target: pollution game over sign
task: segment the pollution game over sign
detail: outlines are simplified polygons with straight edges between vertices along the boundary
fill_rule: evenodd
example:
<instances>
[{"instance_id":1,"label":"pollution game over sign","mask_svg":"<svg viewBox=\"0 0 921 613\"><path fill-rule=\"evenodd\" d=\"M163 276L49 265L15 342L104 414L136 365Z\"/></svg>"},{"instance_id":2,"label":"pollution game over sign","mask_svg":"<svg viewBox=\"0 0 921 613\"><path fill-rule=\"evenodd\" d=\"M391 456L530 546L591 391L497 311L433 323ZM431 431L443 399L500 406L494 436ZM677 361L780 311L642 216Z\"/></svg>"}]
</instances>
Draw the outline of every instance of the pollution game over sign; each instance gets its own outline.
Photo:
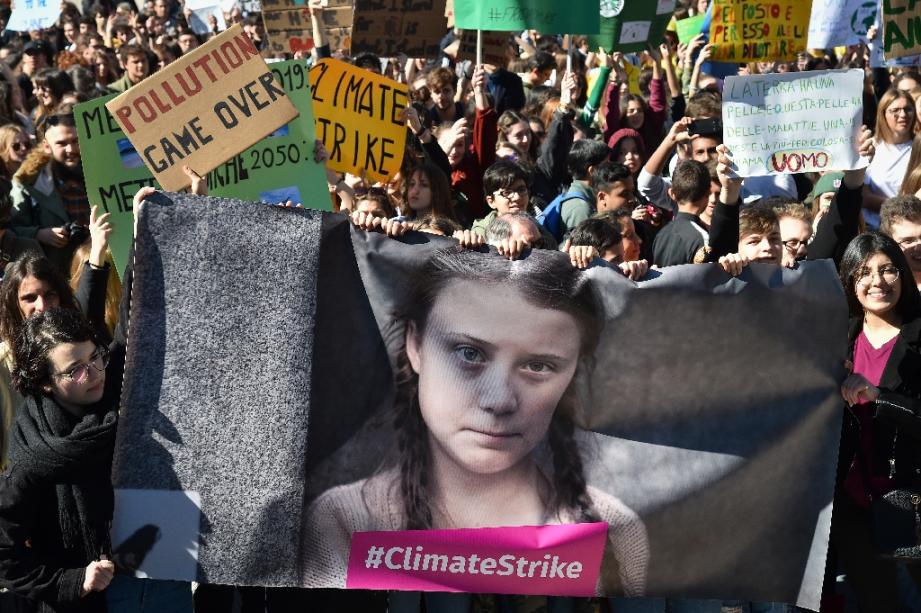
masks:
<instances>
[{"instance_id":1,"label":"pollution game over sign","mask_svg":"<svg viewBox=\"0 0 921 613\"><path fill-rule=\"evenodd\" d=\"M294 118L298 113L274 78L255 45L238 24L105 104L145 163L165 190L176 191L188 187L190 182L181 168L188 164L195 172L204 175Z\"/></svg>"}]
</instances>

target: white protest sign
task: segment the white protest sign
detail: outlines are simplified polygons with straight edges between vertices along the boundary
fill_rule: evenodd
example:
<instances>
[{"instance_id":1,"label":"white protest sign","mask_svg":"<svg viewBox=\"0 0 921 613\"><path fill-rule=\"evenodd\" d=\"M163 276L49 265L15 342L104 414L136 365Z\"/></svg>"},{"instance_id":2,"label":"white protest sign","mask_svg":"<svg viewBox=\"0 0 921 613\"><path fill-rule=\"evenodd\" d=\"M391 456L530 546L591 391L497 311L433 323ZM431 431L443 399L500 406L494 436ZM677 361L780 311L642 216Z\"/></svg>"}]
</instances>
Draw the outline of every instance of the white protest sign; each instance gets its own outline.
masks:
<instances>
[{"instance_id":1,"label":"white protest sign","mask_svg":"<svg viewBox=\"0 0 921 613\"><path fill-rule=\"evenodd\" d=\"M17 0L6 28L12 31L29 31L49 28L56 22L60 14L60 2L56 0Z\"/></svg>"},{"instance_id":2,"label":"white protest sign","mask_svg":"<svg viewBox=\"0 0 921 613\"><path fill-rule=\"evenodd\" d=\"M724 144L730 149L739 177L852 169L866 166L866 160L857 156L857 141L862 121L864 72L859 69L846 70L797 72L726 78L723 94Z\"/></svg>"},{"instance_id":3,"label":"white protest sign","mask_svg":"<svg viewBox=\"0 0 921 613\"><path fill-rule=\"evenodd\" d=\"M866 38L867 31L876 21L878 7L874 0L813 0L809 29L807 47L813 49L826 49L838 46L857 44L862 38Z\"/></svg>"}]
</instances>

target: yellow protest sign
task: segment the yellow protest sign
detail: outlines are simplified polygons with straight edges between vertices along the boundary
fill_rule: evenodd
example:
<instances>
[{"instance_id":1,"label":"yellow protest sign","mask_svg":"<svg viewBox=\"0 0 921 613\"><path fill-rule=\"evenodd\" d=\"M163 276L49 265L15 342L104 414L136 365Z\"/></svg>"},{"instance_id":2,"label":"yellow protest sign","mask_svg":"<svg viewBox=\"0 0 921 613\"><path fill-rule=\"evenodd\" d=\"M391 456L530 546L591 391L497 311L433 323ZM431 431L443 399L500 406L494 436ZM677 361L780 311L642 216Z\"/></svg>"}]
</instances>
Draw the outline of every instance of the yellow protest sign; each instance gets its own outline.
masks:
<instances>
[{"instance_id":1,"label":"yellow protest sign","mask_svg":"<svg viewBox=\"0 0 921 613\"><path fill-rule=\"evenodd\" d=\"M317 135L323 142L329 154L328 166L334 170L356 174L363 172L373 181L389 181L398 171L402 162L406 136L406 125L401 119L401 113L408 103L408 87L371 72L337 60L323 58L310 71L314 114L317 126Z\"/></svg>"},{"instance_id":2,"label":"yellow protest sign","mask_svg":"<svg viewBox=\"0 0 921 613\"><path fill-rule=\"evenodd\" d=\"M712 10L712 21L710 27L710 42L713 46L712 60L742 63L756 61L794 61L798 53L806 49L812 0L714 0Z\"/></svg>"},{"instance_id":3,"label":"yellow protest sign","mask_svg":"<svg viewBox=\"0 0 921 613\"><path fill-rule=\"evenodd\" d=\"M235 25L207 43L141 82L107 103L106 107L116 120L144 162L165 189L173 191L188 187L189 182L181 168L186 164L203 176L299 115L281 85L277 83L258 50L239 25Z\"/></svg>"}]
</instances>

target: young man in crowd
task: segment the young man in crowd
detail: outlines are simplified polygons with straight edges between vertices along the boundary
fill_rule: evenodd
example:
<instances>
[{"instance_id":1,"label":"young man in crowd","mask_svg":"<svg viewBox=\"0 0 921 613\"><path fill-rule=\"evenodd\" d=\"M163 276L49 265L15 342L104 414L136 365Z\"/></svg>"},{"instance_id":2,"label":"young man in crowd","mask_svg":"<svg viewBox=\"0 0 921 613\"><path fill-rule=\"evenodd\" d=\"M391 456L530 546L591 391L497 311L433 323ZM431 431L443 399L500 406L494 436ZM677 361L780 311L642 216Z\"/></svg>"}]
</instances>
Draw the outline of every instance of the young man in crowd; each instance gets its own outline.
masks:
<instances>
[{"instance_id":1,"label":"young man in crowd","mask_svg":"<svg viewBox=\"0 0 921 613\"><path fill-rule=\"evenodd\" d=\"M550 79L553 71L556 67L556 61L552 54L545 51L538 51L528 59L527 72L518 75L521 79L526 95L529 95L534 87L540 86Z\"/></svg>"},{"instance_id":2,"label":"young man in crowd","mask_svg":"<svg viewBox=\"0 0 921 613\"><path fill-rule=\"evenodd\" d=\"M596 198L591 182L593 173L598 166L609 158L610 150L606 145L598 141L587 139L583 139L573 143L567 158L567 165L573 180L567 192L559 197L558 202L552 202L548 208L558 205L559 213L559 234L553 230L549 230L558 238L565 235L583 221L595 214Z\"/></svg>"},{"instance_id":3,"label":"young man in crowd","mask_svg":"<svg viewBox=\"0 0 921 613\"><path fill-rule=\"evenodd\" d=\"M678 210L674 220L665 226L656 236L653 247L654 252L653 261L658 267L692 263L699 251L708 244L708 233L700 219L700 214L707 208L710 196L710 173L703 163L692 160L687 160L680 163L675 172L670 190L670 196L676 201Z\"/></svg>"},{"instance_id":4,"label":"young man in crowd","mask_svg":"<svg viewBox=\"0 0 921 613\"><path fill-rule=\"evenodd\" d=\"M921 289L921 199L915 196L907 195L893 197L885 200L881 208L881 231L890 236L897 242L905 255L911 268L916 285Z\"/></svg>"},{"instance_id":5,"label":"young man in crowd","mask_svg":"<svg viewBox=\"0 0 921 613\"><path fill-rule=\"evenodd\" d=\"M76 247L79 229L89 226L90 212L80 155L80 149L73 114L58 114L49 118L48 126L40 146L25 160L14 178L12 191L13 211L10 227L20 237L37 240L42 245L47 256L64 271L69 269L71 255Z\"/></svg>"},{"instance_id":6,"label":"young man in crowd","mask_svg":"<svg viewBox=\"0 0 921 613\"><path fill-rule=\"evenodd\" d=\"M449 68L439 68L429 73L426 79L426 84L429 90L434 104L429 111L429 118L434 126L439 126L446 123L453 123L464 117L464 105L455 100L456 94L456 76Z\"/></svg>"},{"instance_id":7,"label":"young man in crowd","mask_svg":"<svg viewBox=\"0 0 921 613\"><path fill-rule=\"evenodd\" d=\"M149 75L149 56L142 46L134 44L126 44L119 48L118 56L121 65L125 71L124 76L108 86L111 93L122 93L143 80Z\"/></svg>"},{"instance_id":8,"label":"young man in crowd","mask_svg":"<svg viewBox=\"0 0 921 613\"><path fill-rule=\"evenodd\" d=\"M489 166L483 176L484 192L487 205L492 209L486 217L474 221L471 229L478 235L485 237L487 228L497 216L512 213L527 213L529 202L529 174L520 164L507 160L501 160Z\"/></svg>"}]
</instances>

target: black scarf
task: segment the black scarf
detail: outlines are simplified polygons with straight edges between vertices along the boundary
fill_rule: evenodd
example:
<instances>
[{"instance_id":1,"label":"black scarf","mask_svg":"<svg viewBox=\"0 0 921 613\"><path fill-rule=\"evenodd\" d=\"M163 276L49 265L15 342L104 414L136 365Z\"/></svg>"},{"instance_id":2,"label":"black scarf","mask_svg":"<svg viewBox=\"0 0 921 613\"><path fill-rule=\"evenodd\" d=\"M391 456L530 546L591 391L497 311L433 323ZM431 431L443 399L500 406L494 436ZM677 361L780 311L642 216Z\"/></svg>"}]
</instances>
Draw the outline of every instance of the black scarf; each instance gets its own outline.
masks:
<instances>
[{"instance_id":1,"label":"black scarf","mask_svg":"<svg viewBox=\"0 0 921 613\"><path fill-rule=\"evenodd\" d=\"M59 521L64 547L70 549L82 546L87 559L92 561L110 550L109 531L113 506L113 492L111 484L111 465L117 422L117 413L108 402L91 406L82 417L73 416L60 407L50 396L28 397L12 430L10 460L21 466L42 483L56 486Z\"/></svg>"}]
</instances>

